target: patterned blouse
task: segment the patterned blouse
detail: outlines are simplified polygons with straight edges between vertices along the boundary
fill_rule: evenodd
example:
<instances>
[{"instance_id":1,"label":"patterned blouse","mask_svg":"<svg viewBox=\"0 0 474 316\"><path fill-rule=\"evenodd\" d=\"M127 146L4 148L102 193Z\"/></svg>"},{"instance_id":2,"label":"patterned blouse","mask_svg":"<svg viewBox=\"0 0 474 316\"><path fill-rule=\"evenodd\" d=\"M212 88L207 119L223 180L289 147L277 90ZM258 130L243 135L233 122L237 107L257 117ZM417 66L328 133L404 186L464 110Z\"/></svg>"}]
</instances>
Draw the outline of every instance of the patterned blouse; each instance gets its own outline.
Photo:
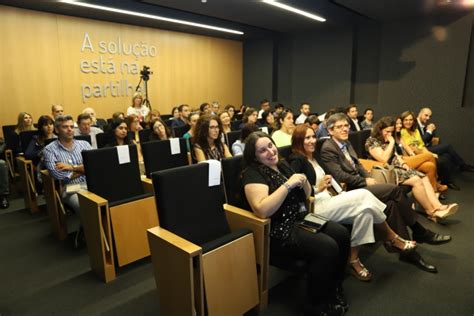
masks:
<instances>
[{"instance_id":1,"label":"patterned blouse","mask_svg":"<svg viewBox=\"0 0 474 316\"><path fill-rule=\"evenodd\" d=\"M403 168L403 163L399 160L400 156L395 154L392 152L391 158L389 160L390 164L396 167L395 170L399 179L399 182L402 183L406 180L411 179L409 178L416 176L423 177L426 175L416 170L411 168L407 170ZM382 148L382 151L386 149L389 143L387 142L383 142L373 137L369 137L366 142L365 147L370 157L370 150L376 148ZM372 157L372 159L377 160Z\"/></svg>"}]
</instances>

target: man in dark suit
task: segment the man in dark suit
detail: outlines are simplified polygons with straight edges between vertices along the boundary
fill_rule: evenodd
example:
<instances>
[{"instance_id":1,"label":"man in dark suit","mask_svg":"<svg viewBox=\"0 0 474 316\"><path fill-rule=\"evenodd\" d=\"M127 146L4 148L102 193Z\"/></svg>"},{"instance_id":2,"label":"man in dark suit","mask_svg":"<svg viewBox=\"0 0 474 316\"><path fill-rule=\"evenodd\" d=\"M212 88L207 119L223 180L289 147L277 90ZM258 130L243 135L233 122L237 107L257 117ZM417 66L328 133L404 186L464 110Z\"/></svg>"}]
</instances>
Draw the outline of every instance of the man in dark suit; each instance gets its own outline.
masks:
<instances>
[{"instance_id":1,"label":"man in dark suit","mask_svg":"<svg viewBox=\"0 0 474 316\"><path fill-rule=\"evenodd\" d=\"M441 158L444 154L448 159L452 166L458 167L462 171L474 172L474 166L465 163L465 162L455 150L451 144L443 144L433 145L432 142L433 137L435 137L436 125L430 121L432 114L431 109L426 107L420 110L417 119L418 125L418 129L421 135L426 147L432 152L437 154Z\"/></svg>"},{"instance_id":2,"label":"man in dark suit","mask_svg":"<svg viewBox=\"0 0 474 316\"><path fill-rule=\"evenodd\" d=\"M350 132L357 132L361 130L363 130L362 129L359 124L360 124L358 120L358 110L356 105L354 104L350 104L346 109L346 114L348 117L349 118L348 121L350 125Z\"/></svg>"},{"instance_id":3,"label":"man in dark suit","mask_svg":"<svg viewBox=\"0 0 474 316\"><path fill-rule=\"evenodd\" d=\"M378 184L368 173L363 167L358 159L357 155L348 140L349 130L349 123L346 115L338 113L331 116L327 122L327 127L332 139L327 140L322 144L319 157L320 163L327 173L331 174L337 181L347 184L348 190L364 188L370 191L379 199L387 205L385 212L387 216L387 222L392 229L405 239L411 239L407 227L408 226L413 232L413 238L420 243L425 242L432 244L438 244L450 241L451 237L437 234L423 227L416 219L416 214L411 208L411 206L405 194L400 186L389 184ZM400 254L400 260L415 264L419 268L428 272L437 272L436 266L426 263L423 259L415 250L407 254Z\"/></svg>"}]
</instances>

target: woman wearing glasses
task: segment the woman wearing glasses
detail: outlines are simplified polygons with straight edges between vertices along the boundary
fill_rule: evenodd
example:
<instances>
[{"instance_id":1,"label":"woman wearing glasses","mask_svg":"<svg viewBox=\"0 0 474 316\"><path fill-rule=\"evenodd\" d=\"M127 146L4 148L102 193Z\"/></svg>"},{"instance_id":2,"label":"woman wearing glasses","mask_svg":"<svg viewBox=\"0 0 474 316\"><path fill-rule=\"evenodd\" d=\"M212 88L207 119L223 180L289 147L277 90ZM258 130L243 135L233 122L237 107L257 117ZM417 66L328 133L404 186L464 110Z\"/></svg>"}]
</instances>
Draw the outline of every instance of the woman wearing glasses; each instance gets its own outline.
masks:
<instances>
[{"instance_id":1,"label":"woman wearing glasses","mask_svg":"<svg viewBox=\"0 0 474 316\"><path fill-rule=\"evenodd\" d=\"M224 158L232 157L232 156L226 144L222 142L222 133L221 124L218 117L216 115L206 114L201 116L196 124L195 137L193 151L195 158L198 162L212 159L217 160Z\"/></svg>"}]
</instances>

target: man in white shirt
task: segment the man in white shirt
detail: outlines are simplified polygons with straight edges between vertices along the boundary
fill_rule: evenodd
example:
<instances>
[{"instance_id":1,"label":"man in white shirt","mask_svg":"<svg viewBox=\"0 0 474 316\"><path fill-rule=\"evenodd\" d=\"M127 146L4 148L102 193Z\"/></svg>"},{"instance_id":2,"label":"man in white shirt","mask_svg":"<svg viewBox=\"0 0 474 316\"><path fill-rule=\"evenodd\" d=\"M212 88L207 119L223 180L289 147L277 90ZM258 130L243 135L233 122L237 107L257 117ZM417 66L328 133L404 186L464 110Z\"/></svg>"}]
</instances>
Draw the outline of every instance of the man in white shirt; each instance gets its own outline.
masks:
<instances>
[{"instance_id":1,"label":"man in white shirt","mask_svg":"<svg viewBox=\"0 0 474 316\"><path fill-rule=\"evenodd\" d=\"M295 122L295 124L304 124L310 113L310 106L308 103L304 102L300 105L300 113L301 113L298 117Z\"/></svg>"},{"instance_id":2,"label":"man in white shirt","mask_svg":"<svg viewBox=\"0 0 474 316\"><path fill-rule=\"evenodd\" d=\"M270 102L267 100L265 99L261 101L260 104L261 109L260 110L258 113L258 119L261 119L262 117L263 112L270 110Z\"/></svg>"}]
</instances>

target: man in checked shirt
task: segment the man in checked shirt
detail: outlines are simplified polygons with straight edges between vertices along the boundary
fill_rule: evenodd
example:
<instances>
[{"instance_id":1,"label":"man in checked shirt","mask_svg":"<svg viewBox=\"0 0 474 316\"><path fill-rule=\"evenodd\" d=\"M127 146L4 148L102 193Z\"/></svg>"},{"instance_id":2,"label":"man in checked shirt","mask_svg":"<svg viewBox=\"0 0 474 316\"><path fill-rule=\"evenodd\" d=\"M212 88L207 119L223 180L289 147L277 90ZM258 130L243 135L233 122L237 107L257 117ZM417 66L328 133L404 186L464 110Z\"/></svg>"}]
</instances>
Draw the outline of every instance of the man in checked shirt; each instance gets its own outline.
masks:
<instances>
[{"instance_id":1,"label":"man in checked shirt","mask_svg":"<svg viewBox=\"0 0 474 316\"><path fill-rule=\"evenodd\" d=\"M55 118L54 124L58 139L46 146L44 150L44 159L45 165L51 176L60 181L63 185L64 189L61 195L64 204L71 208L78 215L80 210L77 192L87 189L86 180L84 173L84 169L81 152L84 150L92 150L91 146L88 142L74 139L74 123L73 118L69 115L61 115ZM76 235L75 242L77 247L83 230L81 228Z\"/></svg>"}]
</instances>

